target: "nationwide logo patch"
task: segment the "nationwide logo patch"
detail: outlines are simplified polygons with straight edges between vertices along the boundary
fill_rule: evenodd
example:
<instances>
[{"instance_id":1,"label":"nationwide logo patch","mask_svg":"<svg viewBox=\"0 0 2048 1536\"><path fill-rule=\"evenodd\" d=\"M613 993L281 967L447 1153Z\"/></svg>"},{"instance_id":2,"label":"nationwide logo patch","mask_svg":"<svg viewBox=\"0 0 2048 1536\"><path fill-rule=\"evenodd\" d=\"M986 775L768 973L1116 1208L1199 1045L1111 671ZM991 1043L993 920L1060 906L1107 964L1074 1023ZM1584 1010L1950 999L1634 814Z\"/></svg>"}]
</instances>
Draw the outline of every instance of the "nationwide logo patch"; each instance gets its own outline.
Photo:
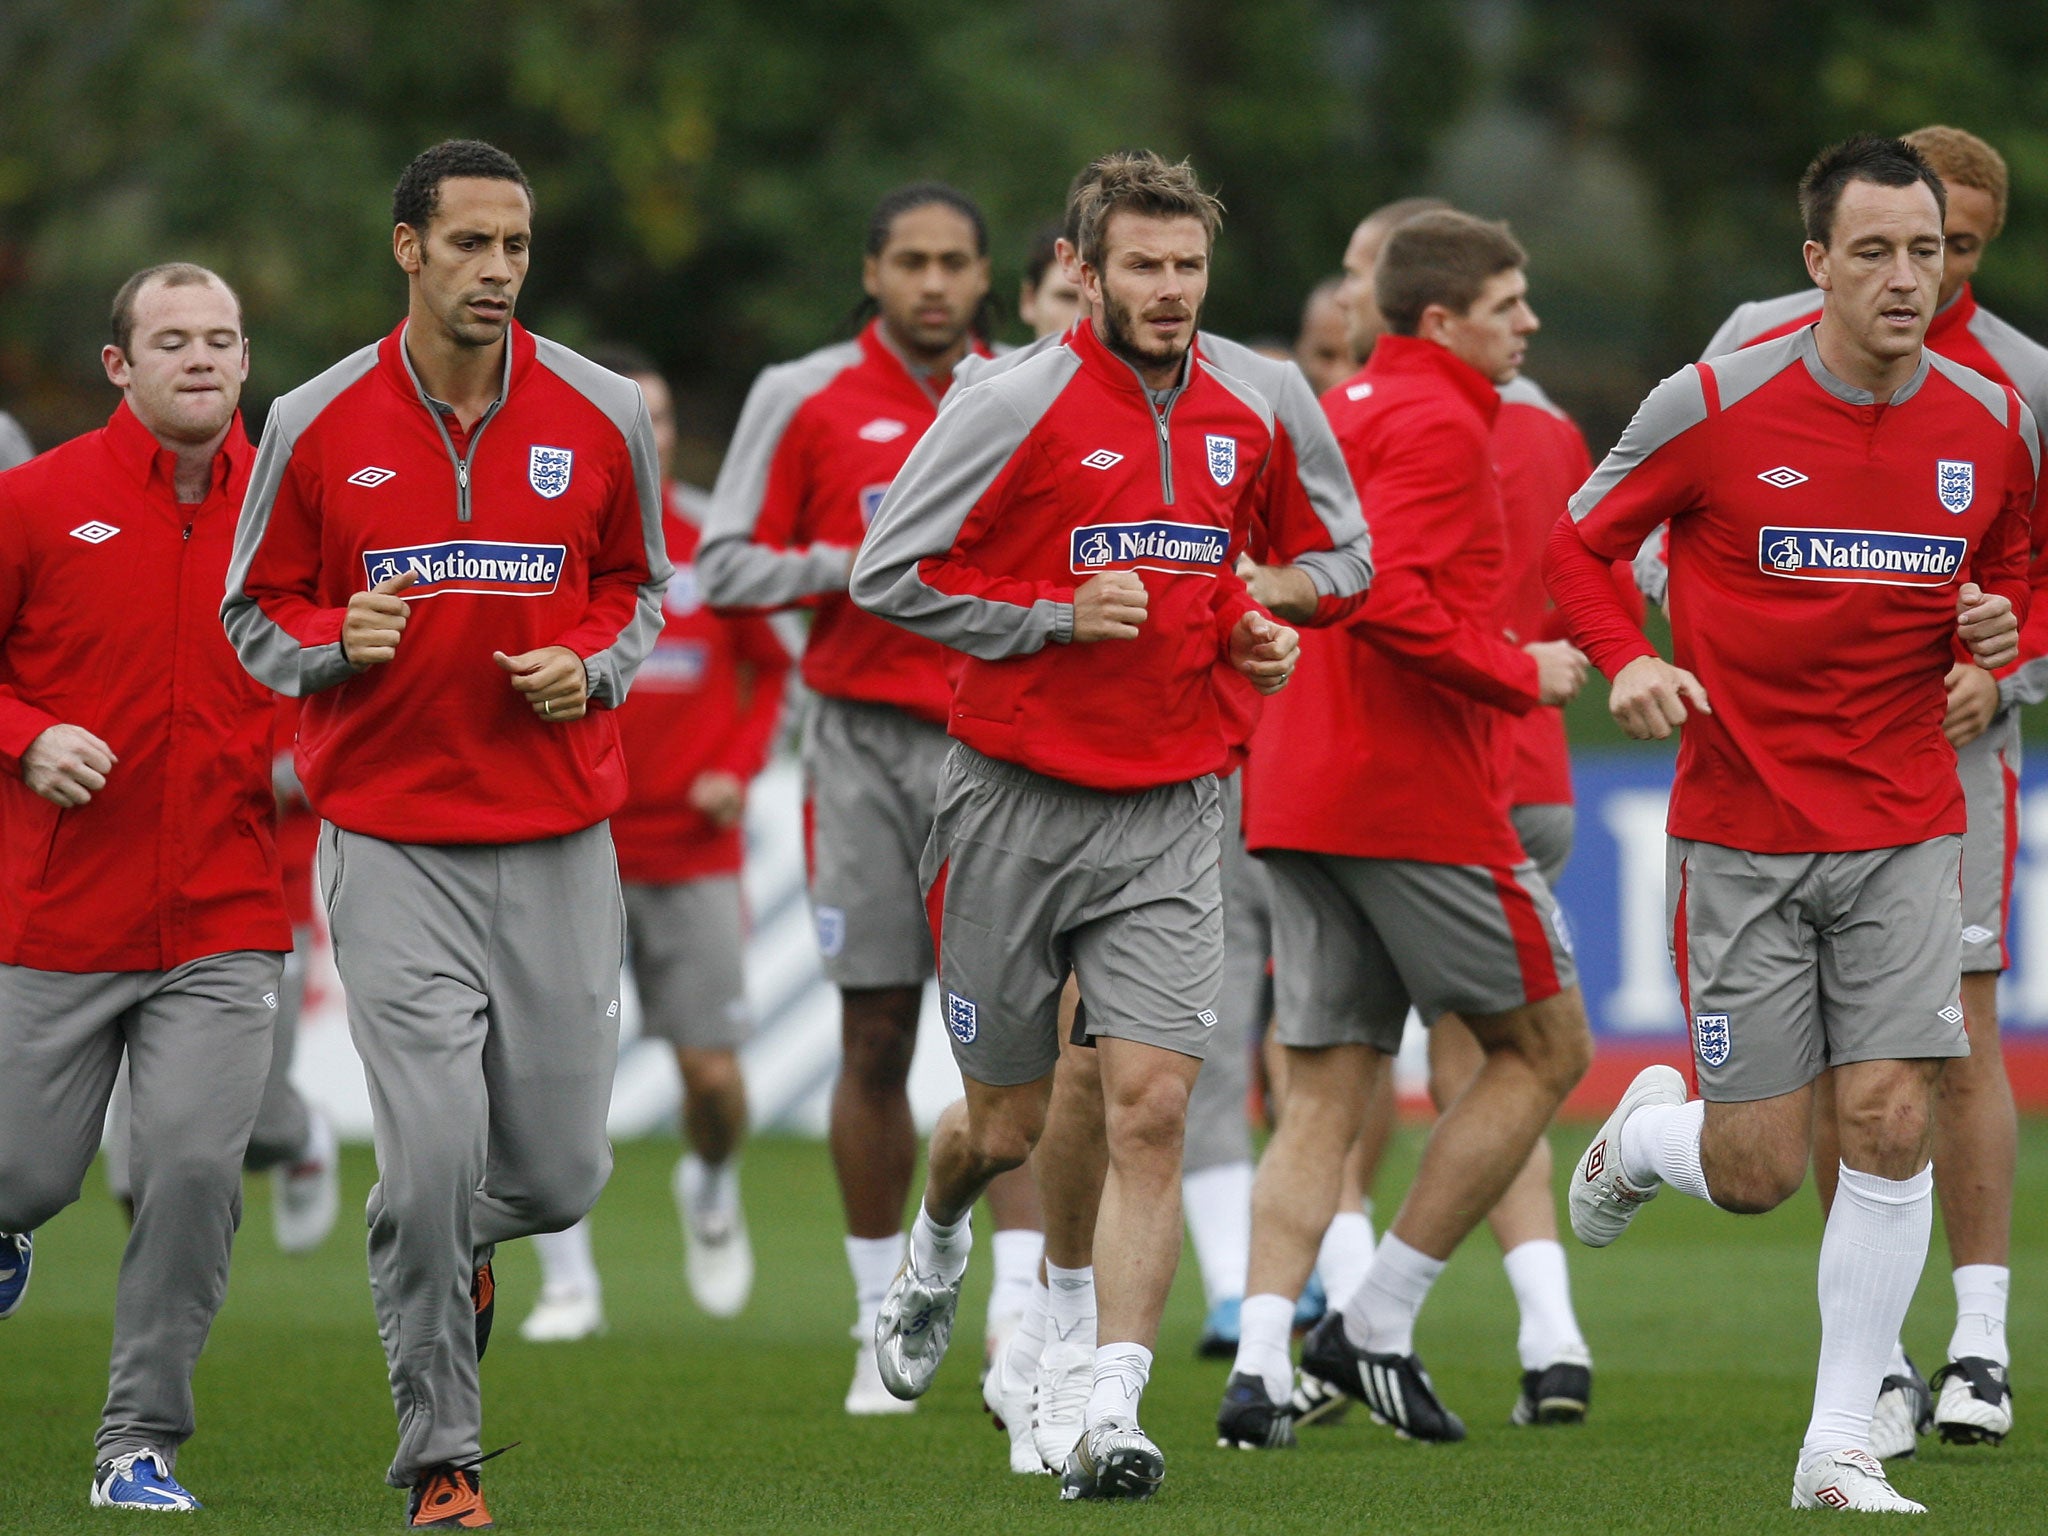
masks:
<instances>
[{"instance_id":1,"label":"nationwide logo patch","mask_svg":"<svg viewBox=\"0 0 2048 1536\"><path fill-rule=\"evenodd\" d=\"M460 540L364 551L363 560L368 586L410 571L418 577L403 595L409 601L453 593L519 596L543 596L556 590L566 555L565 545Z\"/></svg>"},{"instance_id":2,"label":"nationwide logo patch","mask_svg":"<svg viewBox=\"0 0 2048 1536\"><path fill-rule=\"evenodd\" d=\"M537 494L546 499L554 499L566 492L571 482L573 466L573 451L565 448L533 444L530 449L529 464L529 482Z\"/></svg>"},{"instance_id":3,"label":"nationwide logo patch","mask_svg":"<svg viewBox=\"0 0 2048 1536\"><path fill-rule=\"evenodd\" d=\"M946 997L948 1029L961 1044L972 1044L978 1035L978 1011L975 1003L949 990Z\"/></svg>"},{"instance_id":4,"label":"nationwide logo patch","mask_svg":"<svg viewBox=\"0 0 2048 1536\"><path fill-rule=\"evenodd\" d=\"M1103 571L1144 569L1213 576L1223 567L1229 541L1223 530L1214 527L1155 520L1141 522L1085 525L1072 530L1070 548L1072 573L1092 575Z\"/></svg>"},{"instance_id":5,"label":"nationwide logo patch","mask_svg":"<svg viewBox=\"0 0 2048 1536\"><path fill-rule=\"evenodd\" d=\"M634 681L636 687L658 691L693 691L700 687L709 670L710 647L701 640L663 640L658 641L645 659Z\"/></svg>"},{"instance_id":6,"label":"nationwide logo patch","mask_svg":"<svg viewBox=\"0 0 2048 1536\"><path fill-rule=\"evenodd\" d=\"M1694 1018L1696 1051L1702 1064L1710 1068L1718 1068L1728 1060L1731 1050L1729 1016L1725 1014L1697 1014Z\"/></svg>"},{"instance_id":7,"label":"nationwide logo patch","mask_svg":"<svg viewBox=\"0 0 2048 1536\"><path fill-rule=\"evenodd\" d=\"M367 466L346 478L346 483L365 488L374 488L383 484L395 477L395 471L376 466Z\"/></svg>"},{"instance_id":8,"label":"nationwide logo patch","mask_svg":"<svg viewBox=\"0 0 2048 1536\"><path fill-rule=\"evenodd\" d=\"M1960 537L1924 536L1869 530L1764 527L1759 531L1759 566L1766 573L1792 579L1885 584L1930 587L1946 585L1955 578L1968 554L1968 541Z\"/></svg>"},{"instance_id":9,"label":"nationwide logo patch","mask_svg":"<svg viewBox=\"0 0 2048 1536\"><path fill-rule=\"evenodd\" d=\"M94 545L102 543L119 533L119 528L98 520L91 520L69 531L70 536Z\"/></svg>"},{"instance_id":10,"label":"nationwide logo patch","mask_svg":"<svg viewBox=\"0 0 2048 1536\"><path fill-rule=\"evenodd\" d=\"M1959 515L1968 509L1974 500L1974 462L1939 460L1937 464L1937 495L1942 506L1952 514Z\"/></svg>"}]
</instances>

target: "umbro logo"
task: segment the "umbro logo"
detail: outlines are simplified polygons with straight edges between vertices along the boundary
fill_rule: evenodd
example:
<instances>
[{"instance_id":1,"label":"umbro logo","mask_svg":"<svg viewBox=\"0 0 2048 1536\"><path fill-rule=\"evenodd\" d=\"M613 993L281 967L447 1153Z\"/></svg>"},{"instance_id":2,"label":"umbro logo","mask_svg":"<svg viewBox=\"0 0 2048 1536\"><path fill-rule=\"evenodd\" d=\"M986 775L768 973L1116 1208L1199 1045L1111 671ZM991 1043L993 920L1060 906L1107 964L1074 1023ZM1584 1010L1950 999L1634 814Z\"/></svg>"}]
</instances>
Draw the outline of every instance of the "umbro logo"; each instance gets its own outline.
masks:
<instances>
[{"instance_id":1,"label":"umbro logo","mask_svg":"<svg viewBox=\"0 0 2048 1536\"><path fill-rule=\"evenodd\" d=\"M375 488L395 477L395 471L375 466L368 466L347 477L346 483L366 488Z\"/></svg>"},{"instance_id":2,"label":"umbro logo","mask_svg":"<svg viewBox=\"0 0 2048 1536\"><path fill-rule=\"evenodd\" d=\"M1597 1180L1604 1171L1606 1158L1606 1143L1604 1137L1590 1149L1586 1157L1584 1182L1591 1183Z\"/></svg>"},{"instance_id":3,"label":"umbro logo","mask_svg":"<svg viewBox=\"0 0 2048 1536\"><path fill-rule=\"evenodd\" d=\"M1197 1013L1198 1021L1206 1028L1212 1028L1218 1023L1218 1015L1212 1010L1204 1009Z\"/></svg>"},{"instance_id":4,"label":"umbro logo","mask_svg":"<svg viewBox=\"0 0 2048 1536\"><path fill-rule=\"evenodd\" d=\"M1962 1024L1964 1016L1958 1007L1950 1004L1939 1011L1938 1017L1953 1025Z\"/></svg>"},{"instance_id":5,"label":"umbro logo","mask_svg":"<svg viewBox=\"0 0 2048 1536\"><path fill-rule=\"evenodd\" d=\"M1100 470L1107 470L1123 460L1124 456L1106 449L1099 449L1089 454L1080 461L1083 466Z\"/></svg>"},{"instance_id":6,"label":"umbro logo","mask_svg":"<svg viewBox=\"0 0 2048 1536\"><path fill-rule=\"evenodd\" d=\"M1777 488L1787 489L1807 482L1810 477L1787 466L1782 465L1757 475L1758 479Z\"/></svg>"},{"instance_id":7,"label":"umbro logo","mask_svg":"<svg viewBox=\"0 0 2048 1536\"><path fill-rule=\"evenodd\" d=\"M82 524L70 531L70 536L91 544L96 545L104 542L120 532L119 528L98 520L93 520Z\"/></svg>"},{"instance_id":8,"label":"umbro logo","mask_svg":"<svg viewBox=\"0 0 2048 1536\"><path fill-rule=\"evenodd\" d=\"M908 430L906 424L899 420L888 418L877 418L866 423L857 430L857 436L864 441L881 444L892 441L901 436Z\"/></svg>"},{"instance_id":9,"label":"umbro logo","mask_svg":"<svg viewBox=\"0 0 2048 1536\"><path fill-rule=\"evenodd\" d=\"M1973 924L1963 929L1961 935L1962 939L1967 943L1974 944L1981 944L1995 937L1993 931L1980 925Z\"/></svg>"}]
</instances>

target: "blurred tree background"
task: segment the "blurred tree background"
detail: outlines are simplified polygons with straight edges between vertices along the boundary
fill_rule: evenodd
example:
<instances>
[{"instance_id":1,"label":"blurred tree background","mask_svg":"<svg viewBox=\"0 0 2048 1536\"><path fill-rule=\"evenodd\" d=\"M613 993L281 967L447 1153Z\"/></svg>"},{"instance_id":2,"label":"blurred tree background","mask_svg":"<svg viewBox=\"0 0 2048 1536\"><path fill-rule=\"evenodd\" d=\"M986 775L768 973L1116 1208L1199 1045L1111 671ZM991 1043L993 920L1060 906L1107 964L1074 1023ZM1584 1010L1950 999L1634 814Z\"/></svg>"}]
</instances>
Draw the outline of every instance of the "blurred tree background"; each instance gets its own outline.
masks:
<instances>
[{"instance_id":1,"label":"blurred tree background","mask_svg":"<svg viewBox=\"0 0 2048 1536\"><path fill-rule=\"evenodd\" d=\"M388 254L390 185L408 156L442 136L484 136L518 155L538 188L537 240L521 316L571 346L606 337L638 342L675 376L694 434L693 469L707 474L755 370L839 335L858 292L859 247L868 207L891 184L928 175L955 181L987 206L1005 315L1031 231L1057 214L1069 176L1094 152L1137 143L1189 156L1230 207L1208 320L1238 337L1291 336L1303 295L1336 265L1353 222L1385 198L1427 191L1512 222L1531 250L1536 302L1546 321L1531 367L1604 449L1650 383L1692 355L1733 303L1801 285L1792 185L1816 146L1851 131L1955 122L1997 143L2014 170L2014 214L1979 281L1985 300L2031 333L2048 336L2048 9L1998 0L1823 5L1779 0L1213 0L506 0L494 7L424 6L409 0L4 0L0 24L0 397L45 444L98 422L111 400L96 363L110 293L135 266L176 257L214 264L243 290L256 352L250 411L396 322L404 290Z\"/></svg>"}]
</instances>

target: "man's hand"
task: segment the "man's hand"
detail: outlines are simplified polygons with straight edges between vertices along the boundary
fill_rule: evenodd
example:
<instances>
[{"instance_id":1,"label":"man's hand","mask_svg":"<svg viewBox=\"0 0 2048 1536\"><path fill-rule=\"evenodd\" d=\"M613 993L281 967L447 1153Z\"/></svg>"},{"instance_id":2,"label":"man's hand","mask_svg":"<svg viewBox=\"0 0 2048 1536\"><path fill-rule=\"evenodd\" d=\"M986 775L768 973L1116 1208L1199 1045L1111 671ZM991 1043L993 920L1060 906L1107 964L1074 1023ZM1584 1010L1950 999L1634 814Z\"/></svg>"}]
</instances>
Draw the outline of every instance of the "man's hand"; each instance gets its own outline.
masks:
<instances>
[{"instance_id":1,"label":"man's hand","mask_svg":"<svg viewBox=\"0 0 2048 1536\"><path fill-rule=\"evenodd\" d=\"M409 605L396 595L417 582L417 572L406 571L380 581L368 590L350 595L340 637L344 656L358 670L393 660L409 616Z\"/></svg>"},{"instance_id":2,"label":"man's hand","mask_svg":"<svg viewBox=\"0 0 2048 1536\"><path fill-rule=\"evenodd\" d=\"M1295 630L1275 623L1260 612L1248 612L1242 615L1230 635L1229 659L1233 667L1248 678L1262 694L1272 694L1285 685L1294 671L1299 656L1299 636Z\"/></svg>"},{"instance_id":3,"label":"man's hand","mask_svg":"<svg viewBox=\"0 0 2048 1536\"><path fill-rule=\"evenodd\" d=\"M1958 663L1946 674L1947 705L1943 728L1952 746L1960 749L1979 737L1988 727L1998 710L2000 699L1998 682L1990 672L1973 663Z\"/></svg>"},{"instance_id":4,"label":"man's hand","mask_svg":"<svg viewBox=\"0 0 2048 1536\"><path fill-rule=\"evenodd\" d=\"M727 772L711 770L699 774L690 785L687 796L689 803L722 831L739 822L745 806L746 785L739 777Z\"/></svg>"},{"instance_id":5,"label":"man's hand","mask_svg":"<svg viewBox=\"0 0 2048 1536\"><path fill-rule=\"evenodd\" d=\"M29 790L63 808L83 806L102 788L117 759L104 742L82 727L61 723L44 730L30 744L21 757L22 777Z\"/></svg>"},{"instance_id":6,"label":"man's hand","mask_svg":"<svg viewBox=\"0 0 2048 1536\"><path fill-rule=\"evenodd\" d=\"M1140 576L1134 571L1102 572L1083 583L1073 594L1073 641L1092 642L1109 639L1136 639L1148 613L1149 595Z\"/></svg>"},{"instance_id":7,"label":"man's hand","mask_svg":"<svg viewBox=\"0 0 2048 1536\"><path fill-rule=\"evenodd\" d=\"M1965 582L1958 591L1958 634L1981 668L1995 670L2017 660L2019 623L2008 598L1984 593L1975 582Z\"/></svg>"},{"instance_id":8,"label":"man's hand","mask_svg":"<svg viewBox=\"0 0 2048 1536\"><path fill-rule=\"evenodd\" d=\"M1308 573L1292 565L1269 566L1259 565L1246 554L1240 553L1235 573L1245 584L1253 600L1278 617L1293 623L1305 623L1313 619L1319 600L1319 595Z\"/></svg>"},{"instance_id":9,"label":"man's hand","mask_svg":"<svg viewBox=\"0 0 2048 1536\"><path fill-rule=\"evenodd\" d=\"M510 676L511 687L524 696L535 714L551 724L581 719L587 711L587 681L583 660L572 650L563 646L550 646L513 656L494 651L493 658Z\"/></svg>"},{"instance_id":10,"label":"man's hand","mask_svg":"<svg viewBox=\"0 0 2048 1536\"><path fill-rule=\"evenodd\" d=\"M1583 685L1588 669L1587 657L1568 642L1564 641L1531 642L1522 648L1538 663L1539 699L1545 705L1555 706L1564 704L1574 697Z\"/></svg>"},{"instance_id":11,"label":"man's hand","mask_svg":"<svg viewBox=\"0 0 2048 1536\"><path fill-rule=\"evenodd\" d=\"M1653 655L1640 657L1623 667L1613 681L1609 696L1610 713L1629 736L1637 740L1665 739L1688 718L1688 707L1712 714L1706 692L1696 676Z\"/></svg>"}]
</instances>

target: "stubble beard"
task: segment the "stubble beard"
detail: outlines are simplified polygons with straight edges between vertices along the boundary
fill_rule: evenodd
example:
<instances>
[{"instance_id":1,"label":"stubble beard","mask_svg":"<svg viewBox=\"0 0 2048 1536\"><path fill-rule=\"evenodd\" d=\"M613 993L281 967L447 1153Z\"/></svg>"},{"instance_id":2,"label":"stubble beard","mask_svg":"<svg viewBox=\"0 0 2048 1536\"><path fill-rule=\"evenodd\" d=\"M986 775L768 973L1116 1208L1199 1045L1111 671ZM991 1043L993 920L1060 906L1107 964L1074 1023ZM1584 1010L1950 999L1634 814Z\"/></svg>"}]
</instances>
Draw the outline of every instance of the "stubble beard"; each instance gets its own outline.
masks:
<instances>
[{"instance_id":1,"label":"stubble beard","mask_svg":"<svg viewBox=\"0 0 2048 1536\"><path fill-rule=\"evenodd\" d=\"M1120 303L1105 289L1103 298L1107 332L1106 344L1111 351L1138 369L1180 366L1193 343L1195 328L1192 314L1186 340L1176 345L1170 344L1156 352L1147 352L1138 339L1138 315L1131 308Z\"/></svg>"}]
</instances>

